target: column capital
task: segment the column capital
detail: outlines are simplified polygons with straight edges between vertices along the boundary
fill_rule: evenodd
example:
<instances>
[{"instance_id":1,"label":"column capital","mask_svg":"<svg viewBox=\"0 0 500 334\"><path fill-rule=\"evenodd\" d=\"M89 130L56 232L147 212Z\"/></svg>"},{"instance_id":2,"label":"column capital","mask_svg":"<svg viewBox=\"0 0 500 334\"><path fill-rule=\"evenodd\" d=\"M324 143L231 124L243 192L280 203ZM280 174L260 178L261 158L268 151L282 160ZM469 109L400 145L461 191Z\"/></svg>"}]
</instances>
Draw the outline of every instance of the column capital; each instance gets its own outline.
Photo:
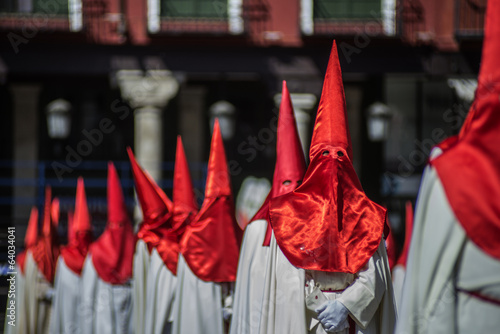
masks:
<instances>
[{"instance_id":1,"label":"column capital","mask_svg":"<svg viewBox=\"0 0 500 334\"><path fill-rule=\"evenodd\" d=\"M135 109L148 107L161 108L165 107L168 103L177 93L179 88L179 83L170 70L149 70L145 72L141 70L119 70L116 74L117 81L123 98L128 102L131 107Z\"/></svg>"}]
</instances>

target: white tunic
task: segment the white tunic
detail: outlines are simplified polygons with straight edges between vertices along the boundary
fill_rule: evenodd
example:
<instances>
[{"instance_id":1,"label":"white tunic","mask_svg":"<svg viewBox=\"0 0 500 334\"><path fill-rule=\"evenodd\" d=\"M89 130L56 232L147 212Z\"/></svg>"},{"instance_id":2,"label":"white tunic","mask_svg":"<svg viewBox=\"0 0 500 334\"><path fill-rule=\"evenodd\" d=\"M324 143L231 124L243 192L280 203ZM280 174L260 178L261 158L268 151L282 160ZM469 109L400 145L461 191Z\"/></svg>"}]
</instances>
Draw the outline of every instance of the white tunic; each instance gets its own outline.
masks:
<instances>
[{"instance_id":1,"label":"white tunic","mask_svg":"<svg viewBox=\"0 0 500 334\"><path fill-rule=\"evenodd\" d=\"M31 251L28 251L25 262L25 294L27 321L25 324L27 333L33 333L37 334L49 332L49 327L51 311L50 294L51 296L52 286L45 278L38 268L36 263L33 258Z\"/></svg>"},{"instance_id":2,"label":"white tunic","mask_svg":"<svg viewBox=\"0 0 500 334\"><path fill-rule=\"evenodd\" d=\"M89 253L85 262L82 273L80 285L81 301L80 324L80 334L123 334L133 332L132 309L132 289L130 284L120 285L113 285L104 281L98 276Z\"/></svg>"},{"instance_id":3,"label":"white tunic","mask_svg":"<svg viewBox=\"0 0 500 334\"><path fill-rule=\"evenodd\" d=\"M382 241L379 247L367 264L357 275L342 273L333 273L314 271L306 271L294 267L286 258L277 245L273 236L271 247L275 254L275 265L272 264L273 258L268 261L270 271L274 265L274 273L267 273L265 277L274 276L267 282L265 297L269 306L261 320L260 333L326 333L317 319L317 314L313 311L321 305L315 305L315 301L312 297L315 286L323 291L316 292L329 299L338 299L349 311L349 316L355 321L356 333L377 333L384 334L393 332L396 319L396 312L392 285L384 242ZM342 292L333 292L333 291L346 289ZM343 332L348 334L348 329Z\"/></svg>"},{"instance_id":4,"label":"white tunic","mask_svg":"<svg viewBox=\"0 0 500 334\"><path fill-rule=\"evenodd\" d=\"M416 209L415 222L409 255L401 305L401 314L396 333L497 333L500 325L500 307L461 291L476 291L482 295L500 301L500 261L485 254L469 240L453 212L446 197L443 187L434 168L427 166L422 182ZM439 155L440 149L434 149L433 155Z\"/></svg>"},{"instance_id":5,"label":"white tunic","mask_svg":"<svg viewBox=\"0 0 500 334\"><path fill-rule=\"evenodd\" d=\"M236 282L232 318L231 322L230 333L235 334L243 334L258 333L259 327L264 289L266 266L269 248L268 246L262 246L265 236L268 224L266 220L257 220L252 222L246 227L240 253Z\"/></svg>"},{"instance_id":6,"label":"white tunic","mask_svg":"<svg viewBox=\"0 0 500 334\"><path fill-rule=\"evenodd\" d=\"M153 334L170 334L173 317L173 306L177 281L177 277L173 275L171 271L165 265L156 248L154 248L151 253L151 257L147 279L147 288L145 320L145 328L144 333Z\"/></svg>"},{"instance_id":7,"label":"white tunic","mask_svg":"<svg viewBox=\"0 0 500 334\"><path fill-rule=\"evenodd\" d=\"M15 302L14 310L15 314L11 314L16 318L9 318L10 313L8 309L10 302L10 298L7 299L6 312L4 327L4 334L26 333L25 325L26 321L26 313L25 306L26 308L24 289L25 291L25 276L23 275L18 263L16 263L15 286L15 298L13 299ZM9 289L9 283L6 288Z\"/></svg>"},{"instance_id":8,"label":"white tunic","mask_svg":"<svg viewBox=\"0 0 500 334\"><path fill-rule=\"evenodd\" d=\"M146 306L147 276L149 265L150 257L147 245L142 239L139 239L136 244L133 262L133 296L134 300L133 305L133 316L135 333L145 333L145 322L144 322Z\"/></svg>"},{"instance_id":9,"label":"white tunic","mask_svg":"<svg viewBox=\"0 0 500 334\"><path fill-rule=\"evenodd\" d=\"M224 334L223 307L230 307L227 304L230 294L226 297L223 290L224 283L206 282L198 278L191 270L182 255L183 254L179 254L179 258L177 272L177 285L174 306L172 333L177 334L185 334L189 333L204 334Z\"/></svg>"},{"instance_id":10,"label":"white tunic","mask_svg":"<svg viewBox=\"0 0 500 334\"><path fill-rule=\"evenodd\" d=\"M50 333L55 334L78 333L80 299L80 295L78 287L80 283L80 276L73 272L66 264L62 256L60 256L57 263L54 286L54 290L53 305L50 324Z\"/></svg>"}]
</instances>

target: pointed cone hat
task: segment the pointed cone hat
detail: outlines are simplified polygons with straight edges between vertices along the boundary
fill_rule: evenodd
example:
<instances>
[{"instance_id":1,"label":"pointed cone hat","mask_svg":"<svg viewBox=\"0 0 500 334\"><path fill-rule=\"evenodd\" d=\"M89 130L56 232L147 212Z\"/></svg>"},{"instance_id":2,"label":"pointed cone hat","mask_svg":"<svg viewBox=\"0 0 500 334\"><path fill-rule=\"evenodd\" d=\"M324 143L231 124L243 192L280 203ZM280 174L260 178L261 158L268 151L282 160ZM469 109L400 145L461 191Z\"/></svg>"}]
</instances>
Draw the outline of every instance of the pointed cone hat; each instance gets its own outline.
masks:
<instances>
[{"instance_id":1,"label":"pointed cone hat","mask_svg":"<svg viewBox=\"0 0 500 334\"><path fill-rule=\"evenodd\" d=\"M26 232L25 238L24 240L25 248L28 249L36 244L38 239L38 210L34 205L31 210L30 216L27 229Z\"/></svg>"},{"instance_id":2,"label":"pointed cone hat","mask_svg":"<svg viewBox=\"0 0 500 334\"><path fill-rule=\"evenodd\" d=\"M310 150L311 162L307 170L302 185L289 193L270 200L270 220L277 242L284 254L292 264L303 269L335 272L356 273L363 267L378 248L383 234L386 217L386 210L370 201L364 193L352 165L352 156L349 133L345 111L345 105L342 79L336 45L334 41L325 77L322 94L316 118Z\"/></svg>"},{"instance_id":3,"label":"pointed cone hat","mask_svg":"<svg viewBox=\"0 0 500 334\"><path fill-rule=\"evenodd\" d=\"M315 151L326 144L335 147L340 147L346 152L350 160L352 160L352 148L349 129L347 119L344 91L341 70L335 40L334 42L325 76L320 102L318 108L313 134L310 147L310 156L314 155Z\"/></svg>"},{"instance_id":4,"label":"pointed cone hat","mask_svg":"<svg viewBox=\"0 0 500 334\"><path fill-rule=\"evenodd\" d=\"M109 162L108 167L107 199L108 201L108 220L104 233L90 246L90 251L95 269L101 279L108 283L115 285L120 285L126 283L132 276L132 265L135 246L135 238L130 220L128 214L121 186L118 175L113 163Z\"/></svg>"},{"instance_id":5,"label":"pointed cone hat","mask_svg":"<svg viewBox=\"0 0 500 334\"><path fill-rule=\"evenodd\" d=\"M51 200L52 194L50 186L46 186L45 195L43 218L42 234L33 250L33 257L40 271L44 276L48 282L53 283L55 272L56 264L59 254L59 243L58 243L56 227L52 221L51 217L52 215L52 202Z\"/></svg>"},{"instance_id":6,"label":"pointed cone hat","mask_svg":"<svg viewBox=\"0 0 500 334\"><path fill-rule=\"evenodd\" d=\"M302 182L306 169L306 163L299 136L290 95L285 81L283 81L282 95L279 113L277 135L276 161L271 191L263 205L256 214L253 219L269 219L268 215L269 211L269 203L270 199L280 196L294 190ZM263 246L269 246L272 232L269 222Z\"/></svg>"},{"instance_id":7,"label":"pointed cone hat","mask_svg":"<svg viewBox=\"0 0 500 334\"><path fill-rule=\"evenodd\" d=\"M130 147L127 150L131 164L137 196L143 213L143 221L137 234L138 238L144 241L148 248L149 252L158 245L162 235L170 226L170 221L173 209L173 205L171 201L150 175L139 165Z\"/></svg>"},{"instance_id":8,"label":"pointed cone hat","mask_svg":"<svg viewBox=\"0 0 500 334\"><path fill-rule=\"evenodd\" d=\"M215 120L208 167L204 202L199 212L192 222L187 226L180 243L180 250L190 268L197 277L205 281L218 282L230 282L235 281L242 231L236 221L230 182L225 153L218 120Z\"/></svg>"},{"instance_id":9,"label":"pointed cone hat","mask_svg":"<svg viewBox=\"0 0 500 334\"><path fill-rule=\"evenodd\" d=\"M63 258L65 263L72 271L78 275L80 275L92 240L91 221L85 191L84 181L82 177L79 177L77 184L75 205L75 209L74 213L71 217L71 233L68 244L67 246L61 249L61 255Z\"/></svg>"},{"instance_id":10,"label":"pointed cone hat","mask_svg":"<svg viewBox=\"0 0 500 334\"><path fill-rule=\"evenodd\" d=\"M174 212L172 222L173 228L178 231L180 235L181 235L186 225L193 219L196 214L198 209L196 204L194 192L188 165L181 137L179 135L177 139L176 156L174 172L173 190Z\"/></svg>"},{"instance_id":11,"label":"pointed cone hat","mask_svg":"<svg viewBox=\"0 0 500 334\"><path fill-rule=\"evenodd\" d=\"M26 257L26 254L28 250L36 245L38 240L38 209L34 205L31 210L30 216L26 232L24 241L25 249L20 253L16 256L16 260L19 267L23 275L24 273L24 265Z\"/></svg>"},{"instance_id":12,"label":"pointed cone hat","mask_svg":"<svg viewBox=\"0 0 500 334\"><path fill-rule=\"evenodd\" d=\"M482 57L481 65L475 98L463 127L459 135L459 139L453 146L431 161L431 165L435 167L449 203L455 215L469 237L478 247L491 256L500 259L500 244L497 239L500 234L500 206L497 201L500 196L500 153L498 146L500 137L500 1L494 0L489 0L487 4Z\"/></svg>"}]
</instances>

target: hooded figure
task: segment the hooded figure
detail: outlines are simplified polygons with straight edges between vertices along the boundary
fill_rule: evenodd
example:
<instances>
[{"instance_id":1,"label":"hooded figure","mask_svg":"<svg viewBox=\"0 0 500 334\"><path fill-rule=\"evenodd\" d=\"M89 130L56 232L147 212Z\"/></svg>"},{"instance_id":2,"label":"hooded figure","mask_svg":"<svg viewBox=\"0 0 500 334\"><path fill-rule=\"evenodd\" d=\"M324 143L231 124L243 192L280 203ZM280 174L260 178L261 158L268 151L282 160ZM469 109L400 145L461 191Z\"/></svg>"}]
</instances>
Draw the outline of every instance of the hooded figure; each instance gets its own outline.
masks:
<instances>
[{"instance_id":1,"label":"hooded figure","mask_svg":"<svg viewBox=\"0 0 500 334\"><path fill-rule=\"evenodd\" d=\"M250 223L246 226L239 259L232 318L230 332L235 334L258 333L263 300L266 265L272 231L268 218L269 208L269 200L287 193L295 189L301 182L306 169L304 156L298 133L289 92L284 80L278 123L277 136L276 160L272 188L267 198Z\"/></svg>"},{"instance_id":2,"label":"hooded figure","mask_svg":"<svg viewBox=\"0 0 500 334\"><path fill-rule=\"evenodd\" d=\"M392 270L392 277L396 303L399 307L401 301L401 297L404 279L405 279L406 270L408 254L412 235L413 225L413 209L411 201L407 201L405 209L406 210L405 227L405 238L403 248Z\"/></svg>"},{"instance_id":3,"label":"hooded figure","mask_svg":"<svg viewBox=\"0 0 500 334\"><path fill-rule=\"evenodd\" d=\"M58 223L51 218L57 218L51 210L56 207L52 205L51 196L51 188L46 186L45 195L45 201L43 215L43 220L42 233L39 237L35 245L28 251L25 262L25 298L27 310L27 320L24 325L27 333L49 333L50 314L52 307L53 287L56 264L59 256L60 251L56 228Z\"/></svg>"},{"instance_id":4,"label":"hooded figure","mask_svg":"<svg viewBox=\"0 0 500 334\"><path fill-rule=\"evenodd\" d=\"M110 162L108 166L107 198L108 204L108 219L106 227L103 233L90 247L83 269L80 282L81 304L79 329L81 334L94 333L110 334L127 333L132 331L132 292L131 285L133 258L135 242L135 238L126 207L119 179L114 165Z\"/></svg>"},{"instance_id":5,"label":"hooded figure","mask_svg":"<svg viewBox=\"0 0 500 334\"><path fill-rule=\"evenodd\" d=\"M134 257L133 274L134 278L133 282L134 302L133 314L134 322L134 328L136 333L144 333L147 325L145 317L149 315L145 312L150 303L147 299L147 290L148 274L151 258L156 247L159 243L163 236L170 227L170 219L173 207L172 203L151 177L140 167L135 158L131 149L127 147L127 151L132 167L137 196L141 207L143 219L138 232L138 240L136 244Z\"/></svg>"},{"instance_id":6,"label":"hooded figure","mask_svg":"<svg viewBox=\"0 0 500 334\"><path fill-rule=\"evenodd\" d=\"M265 296L269 309L261 319L261 333L322 333L326 331L344 333L354 330L358 333L389 333L393 330L395 319L392 285L383 237L386 215L386 210L369 200L364 193L351 162L352 157L351 144L346 114L341 72L336 46L334 42L325 78L310 148L310 164L301 183L293 192L271 199L269 212L276 243L280 248L274 247L275 254L269 257Z\"/></svg>"},{"instance_id":7,"label":"hooded figure","mask_svg":"<svg viewBox=\"0 0 500 334\"><path fill-rule=\"evenodd\" d=\"M236 277L237 265L242 232L235 219L234 207L226 158L218 121L216 120L214 126L208 168L204 202L201 209L193 220L185 229L180 242L180 252L177 273L177 286L173 313L173 333L223 334L225 325L224 320L229 320L232 301L232 287Z\"/></svg>"},{"instance_id":8,"label":"hooded figure","mask_svg":"<svg viewBox=\"0 0 500 334\"><path fill-rule=\"evenodd\" d=\"M8 334L15 333L25 333L25 325L27 320L25 297L25 267L26 259L31 248L37 243L38 237L38 210L34 205L31 210L30 216L24 240L24 250L16 256L15 281L16 292L14 301L15 303L15 317L10 317L10 312L6 312L4 329L4 333ZM6 311L11 306L11 298L7 298L7 306Z\"/></svg>"},{"instance_id":9,"label":"hooded figure","mask_svg":"<svg viewBox=\"0 0 500 334\"><path fill-rule=\"evenodd\" d=\"M174 176L173 205L169 200L168 207L168 224L163 225L158 241L151 250L150 261L146 279L146 299L144 323L144 333L170 333L172 306L175 294L177 264L179 251L178 236L180 229L194 217L196 210L189 171L180 137L178 137ZM160 203L159 199L167 197L163 191L151 180L156 190L155 192L150 188L150 198L156 196L156 202Z\"/></svg>"},{"instance_id":10,"label":"hooded figure","mask_svg":"<svg viewBox=\"0 0 500 334\"><path fill-rule=\"evenodd\" d=\"M90 245L92 241L91 221L86 198L83 178L79 177L77 184L77 188L74 214L68 221L68 244L61 248L61 255L59 258L56 270L54 289L55 290L50 328L50 334L62 333L61 334L76 331L79 319L80 291L74 287L78 287L80 283L80 277L85 259Z\"/></svg>"},{"instance_id":11,"label":"hooded figure","mask_svg":"<svg viewBox=\"0 0 500 334\"><path fill-rule=\"evenodd\" d=\"M500 313L500 222L500 149L498 144L500 140L500 62L498 56L500 52L500 0L489 0L487 4L482 59L475 98L462 129L452 145L438 145L431 153L430 163L425 170L417 202L413 232L407 264L406 275L401 303L401 316L397 328L397 333L489 333L498 332Z\"/></svg>"}]
</instances>

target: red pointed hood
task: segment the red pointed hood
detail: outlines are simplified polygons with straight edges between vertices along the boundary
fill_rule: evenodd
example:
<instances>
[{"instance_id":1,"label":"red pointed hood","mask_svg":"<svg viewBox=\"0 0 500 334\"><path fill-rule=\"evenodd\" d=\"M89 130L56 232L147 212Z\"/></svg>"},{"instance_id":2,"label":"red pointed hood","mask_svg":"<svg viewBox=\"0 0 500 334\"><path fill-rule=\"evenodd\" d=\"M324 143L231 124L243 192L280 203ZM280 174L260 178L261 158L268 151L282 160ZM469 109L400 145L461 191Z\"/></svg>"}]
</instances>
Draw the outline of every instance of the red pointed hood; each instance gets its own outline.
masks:
<instances>
[{"instance_id":1,"label":"red pointed hood","mask_svg":"<svg viewBox=\"0 0 500 334\"><path fill-rule=\"evenodd\" d=\"M84 182L83 177L78 177L75 206L75 211L71 218L71 232L68 244L66 247L62 248L61 253L66 265L76 274L80 275L92 240L91 221L86 198ZM70 226L70 222L68 220L68 226Z\"/></svg>"},{"instance_id":2,"label":"red pointed hood","mask_svg":"<svg viewBox=\"0 0 500 334\"><path fill-rule=\"evenodd\" d=\"M52 222L54 226L55 230L57 230L59 225L60 213L60 202L58 198L56 197L52 200L51 207L51 216Z\"/></svg>"},{"instance_id":3,"label":"red pointed hood","mask_svg":"<svg viewBox=\"0 0 500 334\"><path fill-rule=\"evenodd\" d=\"M325 76L322 93L318 109L309 152L311 159L317 150L321 150L326 145L342 148L347 154L348 158L352 161L352 148L350 134L347 119L344 91L342 79L342 75L335 41L334 41L328 65Z\"/></svg>"},{"instance_id":4,"label":"red pointed hood","mask_svg":"<svg viewBox=\"0 0 500 334\"><path fill-rule=\"evenodd\" d=\"M59 254L59 243L58 241L56 227L51 219L52 207L51 194L51 190L50 186L47 186L45 192L45 200L43 216L42 234L32 252L33 253L33 257L40 271L44 276L48 282L53 283L55 272L56 264Z\"/></svg>"},{"instance_id":5,"label":"red pointed hood","mask_svg":"<svg viewBox=\"0 0 500 334\"><path fill-rule=\"evenodd\" d=\"M500 1L490 0L487 5L485 28L481 66L475 98L457 141L453 146L431 161L431 165L435 167L445 191L446 196L455 215L469 237L478 247L491 256L500 259L500 244L497 239L500 234L500 206L498 202L500 195L500 153L498 144L500 140L500 60L499 56L500 48Z\"/></svg>"},{"instance_id":6,"label":"red pointed hood","mask_svg":"<svg viewBox=\"0 0 500 334\"><path fill-rule=\"evenodd\" d=\"M334 272L357 273L367 262L377 249L382 237L386 215L386 210L369 200L365 195L352 165L350 139L345 110L345 105L341 74L336 45L334 42L324 82L322 95L317 114L310 151L311 162L304 177L303 183L294 191L271 200L270 207L270 220L278 244L285 255L292 264L303 269Z\"/></svg>"},{"instance_id":7,"label":"red pointed hood","mask_svg":"<svg viewBox=\"0 0 500 334\"><path fill-rule=\"evenodd\" d=\"M283 81L282 97L279 114L277 134L277 146L276 150L277 154L272 187L269 195L262 207L257 213L254 218L265 219L269 220L268 216L270 199L286 194L297 188L302 181L306 170L306 163L299 137L292 104L289 92L285 81ZM269 246L272 232L271 226L269 222L263 246ZM265 213L264 217L260 218L261 213Z\"/></svg>"},{"instance_id":8,"label":"red pointed hood","mask_svg":"<svg viewBox=\"0 0 500 334\"><path fill-rule=\"evenodd\" d=\"M174 212L172 222L173 227L181 236L185 227L195 216L198 210L196 203L194 192L188 165L181 137L178 135L177 140L176 156L174 173L173 188Z\"/></svg>"},{"instance_id":9,"label":"red pointed hood","mask_svg":"<svg viewBox=\"0 0 500 334\"><path fill-rule=\"evenodd\" d=\"M403 248L401 253L397 261L397 265L400 265L406 268L406 265L410 246L412 234L413 226L413 209L411 201L406 201L406 210L405 233L405 239Z\"/></svg>"},{"instance_id":10,"label":"red pointed hood","mask_svg":"<svg viewBox=\"0 0 500 334\"><path fill-rule=\"evenodd\" d=\"M31 210L30 216L27 229L26 231L25 240L24 238L25 249L28 249L36 244L38 239L38 209L34 205Z\"/></svg>"},{"instance_id":11,"label":"red pointed hood","mask_svg":"<svg viewBox=\"0 0 500 334\"><path fill-rule=\"evenodd\" d=\"M190 225L186 229L180 243L181 251L187 263L196 276L204 281L221 282L230 282L235 281L242 232L236 221L227 163L218 121L216 120L214 126L209 160L204 202L199 212Z\"/></svg>"},{"instance_id":12,"label":"red pointed hood","mask_svg":"<svg viewBox=\"0 0 500 334\"><path fill-rule=\"evenodd\" d=\"M22 252L17 255L16 259L19 266L23 275L24 275L24 265L27 251L34 246L35 246L38 240L38 210L34 205L31 211L29 220L25 236L24 242L25 248Z\"/></svg>"},{"instance_id":13,"label":"red pointed hood","mask_svg":"<svg viewBox=\"0 0 500 334\"><path fill-rule=\"evenodd\" d=\"M143 213L143 220L138 232L138 238L143 240L147 245L150 252L157 246L160 241L161 237L170 226L170 222L173 208L173 204L164 192L147 172L143 170L136 160L130 147L127 150L132 167L137 196Z\"/></svg>"},{"instance_id":14,"label":"red pointed hood","mask_svg":"<svg viewBox=\"0 0 500 334\"><path fill-rule=\"evenodd\" d=\"M120 285L126 283L132 276L132 266L135 243L135 238L130 220L127 212L124 198L117 172L112 162L108 163L108 182L107 186L108 208L108 220L106 228L102 235L90 246L90 251L95 269L101 279L109 284Z\"/></svg>"}]
</instances>

